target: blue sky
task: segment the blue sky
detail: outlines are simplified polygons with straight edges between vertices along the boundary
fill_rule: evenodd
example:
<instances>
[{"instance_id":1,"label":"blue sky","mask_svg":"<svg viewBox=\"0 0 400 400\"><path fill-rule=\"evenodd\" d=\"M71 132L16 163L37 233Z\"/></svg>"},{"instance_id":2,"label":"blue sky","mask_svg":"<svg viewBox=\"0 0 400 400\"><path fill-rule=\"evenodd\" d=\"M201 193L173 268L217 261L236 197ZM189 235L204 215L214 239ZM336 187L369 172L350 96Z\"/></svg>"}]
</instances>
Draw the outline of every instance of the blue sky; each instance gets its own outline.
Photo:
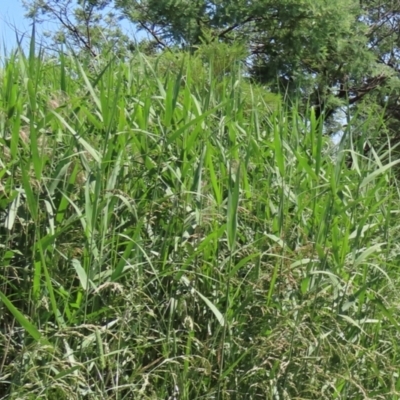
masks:
<instances>
[{"instance_id":1,"label":"blue sky","mask_svg":"<svg viewBox=\"0 0 400 400\"><path fill-rule=\"evenodd\" d=\"M5 45L8 51L15 48L16 43L16 39L14 31L14 26L18 31L21 37L25 32L28 36L31 30L30 23L27 19L24 18L24 14L25 12L20 1L18 0L1 0L2 4L0 8L0 47L2 51Z\"/></svg>"},{"instance_id":2,"label":"blue sky","mask_svg":"<svg viewBox=\"0 0 400 400\"><path fill-rule=\"evenodd\" d=\"M19 38L23 36L26 38L23 48L27 49L29 44L29 40L31 33L31 21L25 18L24 19L25 10L22 6L21 0L0 0L1 4L0 11L0 54L2 54L4 49L4 44L8 52L16 47L17 42L16 39L15 30L17 30ZM127 22L122 21L122 26L132 37L136 35L137 40L145 36L143 33L137 34L132 25ZM38 39L40 36L40 32L43 30L49 30L54 29L54 24L44 24L36 27L36 31L38 32Z\"/></svg>"}]
</instances>

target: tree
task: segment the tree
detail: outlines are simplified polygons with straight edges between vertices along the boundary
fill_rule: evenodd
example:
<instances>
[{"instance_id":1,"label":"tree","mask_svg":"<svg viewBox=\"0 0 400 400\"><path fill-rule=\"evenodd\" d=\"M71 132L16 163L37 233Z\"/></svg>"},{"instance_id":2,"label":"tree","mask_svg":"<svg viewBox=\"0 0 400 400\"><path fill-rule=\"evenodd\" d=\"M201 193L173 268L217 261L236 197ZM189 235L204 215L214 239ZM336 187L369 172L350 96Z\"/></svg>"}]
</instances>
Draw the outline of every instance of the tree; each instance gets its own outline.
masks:
<instances>
[{"instance_id":1,"label":"tree","mask_svg":"<svg viewBox=\"0 0 400 400\"><path fill-rule=\"evenodd\" d=\"M399 66L398 57L400 50L400 0L296 0L182 0L128 0L78 1L74 13L81 29L72 28L66 17L72 12L66 10L63 4L71 4L71 0L26 0L36 12L53 13L77 43L86 48L92 48L93 38L85 37L85 32L95 32L96 22L92 17L93 25L88 22L93 13L108 6L149 34L155 46L166 49L177 44L193 53L202 42L218 41L228 43L240 42L246 45L249 55L246 60L253 79L285 94L289 99L300 100L305 104L313 106L317 117L323 116L326 121L331 120L337 110L347 105L348 116L364 114L374 110L385 114L385 120L394 132L400 125L400 114L397 109L400 93ZM54 14L55 4L63 10L63 18L59 12Z\"/></svg>"},{"instance_id":2,"label":"tree","mask_svg":"<svg viewBox=\"0 0 400 400\"><path fill-rule=\"evenodd\" d=\"M251 54L250 71L255 80L269 85L293 98L298 97L315 107L317 117L322 116L328 121L340 107L349 104L354 113L358 105L364 107L369 103L379 100L379 110L386 110L385 119L400 122L400 114L397 110L399 63L400 1L356 0L333 0L328 2L321 0L222 0L199 0L195 1L179 0L116 0L116 6L129 18L152 35L162 47L176 42L190 47L200 43L204 31L211 32L214 40L230 42L238 40L246 42Z\"/></svg>"},{"instance_id":3,"label":"tree","mask_svg":"<svg viewBox=\"0 0 400 400\"><path fill-rule=\"evenodd\" d=\"M50 37L53 44L58 45L66 42L74 48L95 57L102 51L118 51L127 46L133 46L133 42L123 32L119 24L121 17L116 14L112 9L112 0L22 0L27 12L27 17L31 19L36 23L41 23L46 21L58 23L59 29L47 34Z\"/></svg>"}]
</instances>

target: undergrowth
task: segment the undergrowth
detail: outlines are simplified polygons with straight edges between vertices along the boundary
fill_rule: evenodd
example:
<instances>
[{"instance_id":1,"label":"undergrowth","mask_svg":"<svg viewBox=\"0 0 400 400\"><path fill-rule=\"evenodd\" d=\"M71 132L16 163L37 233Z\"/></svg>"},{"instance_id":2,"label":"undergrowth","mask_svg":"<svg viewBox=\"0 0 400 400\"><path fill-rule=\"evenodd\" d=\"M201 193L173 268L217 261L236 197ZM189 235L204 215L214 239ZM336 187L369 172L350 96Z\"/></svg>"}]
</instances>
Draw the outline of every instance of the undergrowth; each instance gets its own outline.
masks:
<instances>
[{"instance_id":1,"label":"undergrowth","mask_svg":"<svg viewBox=\"0 0 400 400\"><path fill-rule=\"evenodd\" d=\"M193 73L190 60L180 59L180 67L173 71L136 53L130 61L106 60L87 66L64 54L55 59L35 56L32 48L29 57L17 51L4 60L0 84L0 389L2 399L165 399L177 396L181 399L399 399L399 302L398 187L391 168L397 161L373 151L367 157L358 152L349 125L340 145L335 148L309 109L305 116L280 104L280 99L246 83L238 66L231 67L229 73L214 75L212 61L203 67L207 73ZM345 166L350 156L351 168Z\"/></svg>"}]
</instances>

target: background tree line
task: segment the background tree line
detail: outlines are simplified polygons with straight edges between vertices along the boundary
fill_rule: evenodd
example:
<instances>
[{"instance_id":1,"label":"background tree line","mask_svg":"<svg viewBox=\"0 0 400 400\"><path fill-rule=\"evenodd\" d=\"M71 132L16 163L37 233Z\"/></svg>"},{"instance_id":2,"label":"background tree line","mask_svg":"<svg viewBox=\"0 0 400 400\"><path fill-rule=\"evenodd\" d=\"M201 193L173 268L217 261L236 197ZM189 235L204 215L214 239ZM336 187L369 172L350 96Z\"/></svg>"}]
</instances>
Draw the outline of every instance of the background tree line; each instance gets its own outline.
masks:
<instances>
[{"instance_id":1,"label":"background tree line","mask_svg":"<svg viewBox=\"0 0 400 400\"><path fill-rule=\"evenodd\" d=\"M195 53L203 44L222 43L226 46L241 46L245 50L236 54L247 66L247 71L252 79L267 86L271 91L285 94L286 99L314 107L317 118L323 115L329 132L337 130L335 114L339 109L345 110L348 119L357 116L361 124L372 115L385 115L377 122L380 138L385 126L390 137L395 138L399 128L400 116L398 109L400 83L399 78L400 0L333 0L329 2L321 0L221 0L61 0L23 0L29 18L39 23L46 20L57 20L60 28L52 36L52 42L56 44L67 42L82 52L94 57L103 52L111 51L122 56L137 46L146 52L176 51ZM120 21L127 18L138 29L147 33L150 39L136 43L122 31Z\"/></svg>"}]
</instances>

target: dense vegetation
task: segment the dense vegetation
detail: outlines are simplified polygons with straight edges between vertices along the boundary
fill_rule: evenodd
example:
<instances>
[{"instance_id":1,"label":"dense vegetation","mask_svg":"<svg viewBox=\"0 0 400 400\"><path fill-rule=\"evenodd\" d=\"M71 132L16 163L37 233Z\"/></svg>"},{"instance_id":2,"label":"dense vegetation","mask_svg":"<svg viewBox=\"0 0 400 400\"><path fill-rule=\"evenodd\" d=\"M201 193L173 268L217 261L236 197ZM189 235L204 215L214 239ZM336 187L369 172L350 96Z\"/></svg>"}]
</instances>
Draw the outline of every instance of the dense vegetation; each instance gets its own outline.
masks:
<instances>
[{"instance_id":1,"label":"dense vegetation","mask_svg":"<svg viewBox=\"0 0 400 400\"><path fill-rule=\"evenodd\" d=\"M67 42L78 51L91 57L110 52L125 56L136 46L148 53L182 50L192 54L204 43L223 43L227 45L242 45L246 52L244 59L248 65L248 72L255 81L263 83L276 93L285 93L286 97L302 106L308 104L314 106L317 117L324 116L326 129L333 132L337 129L338 113L347 105L352 106L346 111L348 119L356 117L361 124L372 111L384 116L387 132L375 132L377 137L371 138L377 146L389 134L393 143L397 143L400 129L400 115L398 111L400 82L400 65L398 60L400 52L400 0L392 0L175 0L22 0L27 10L27 16L38 23L47 20L59 22L60 29L54 32L51 43L58 44ZM121 18L146 34L148 38L137 43L122 29Z\"/></svg>"},{"instance_id":2,"label":"dense vegetation","mask_svg":"<svg viewBox=\"0 0 400 400\"><path fill-rule=\"evenodd\" d=\"M20 49L1 57L0 76L0 399L155 399L400 399L399 249L399 154L398 71L400 4L396 1L354 0L312 1L301 0L201 1L166 0L116 1L25 0L31 19L56 18L63 26L52 39L54 45L67 44L49 51L35 48L34 29L29 54ZM118 14L103 14L111 6L149 33L151 40L131 44L118 24ZM335 144L330 136L342 124L340 142Z\"/></svg>"},{"instance_id":3,"label":"dense vegetation","mask_svg":"<svg viewBox=\"0 0 400 400\"><path fill-rule=\"evenodd\" d=\"M0 395L5 399L166 399L179 389L179 399L400 399L399 308L398 188L392 152L373 147L365 157L362 146L374 126L384 126L384 118L375 112L358 128L348 124L340 145L334 146L315 117L314 109L298 110L296 104L287 104L264 88L252 86L226 48L207 47L192 57L164 55L149 58L135 52L127 61L103 58L86 63L62 53L57 57L36 56L33 44L28 57L19 50L3 60L0 85L0 215Z\"/></svg>"}]
</instances>

